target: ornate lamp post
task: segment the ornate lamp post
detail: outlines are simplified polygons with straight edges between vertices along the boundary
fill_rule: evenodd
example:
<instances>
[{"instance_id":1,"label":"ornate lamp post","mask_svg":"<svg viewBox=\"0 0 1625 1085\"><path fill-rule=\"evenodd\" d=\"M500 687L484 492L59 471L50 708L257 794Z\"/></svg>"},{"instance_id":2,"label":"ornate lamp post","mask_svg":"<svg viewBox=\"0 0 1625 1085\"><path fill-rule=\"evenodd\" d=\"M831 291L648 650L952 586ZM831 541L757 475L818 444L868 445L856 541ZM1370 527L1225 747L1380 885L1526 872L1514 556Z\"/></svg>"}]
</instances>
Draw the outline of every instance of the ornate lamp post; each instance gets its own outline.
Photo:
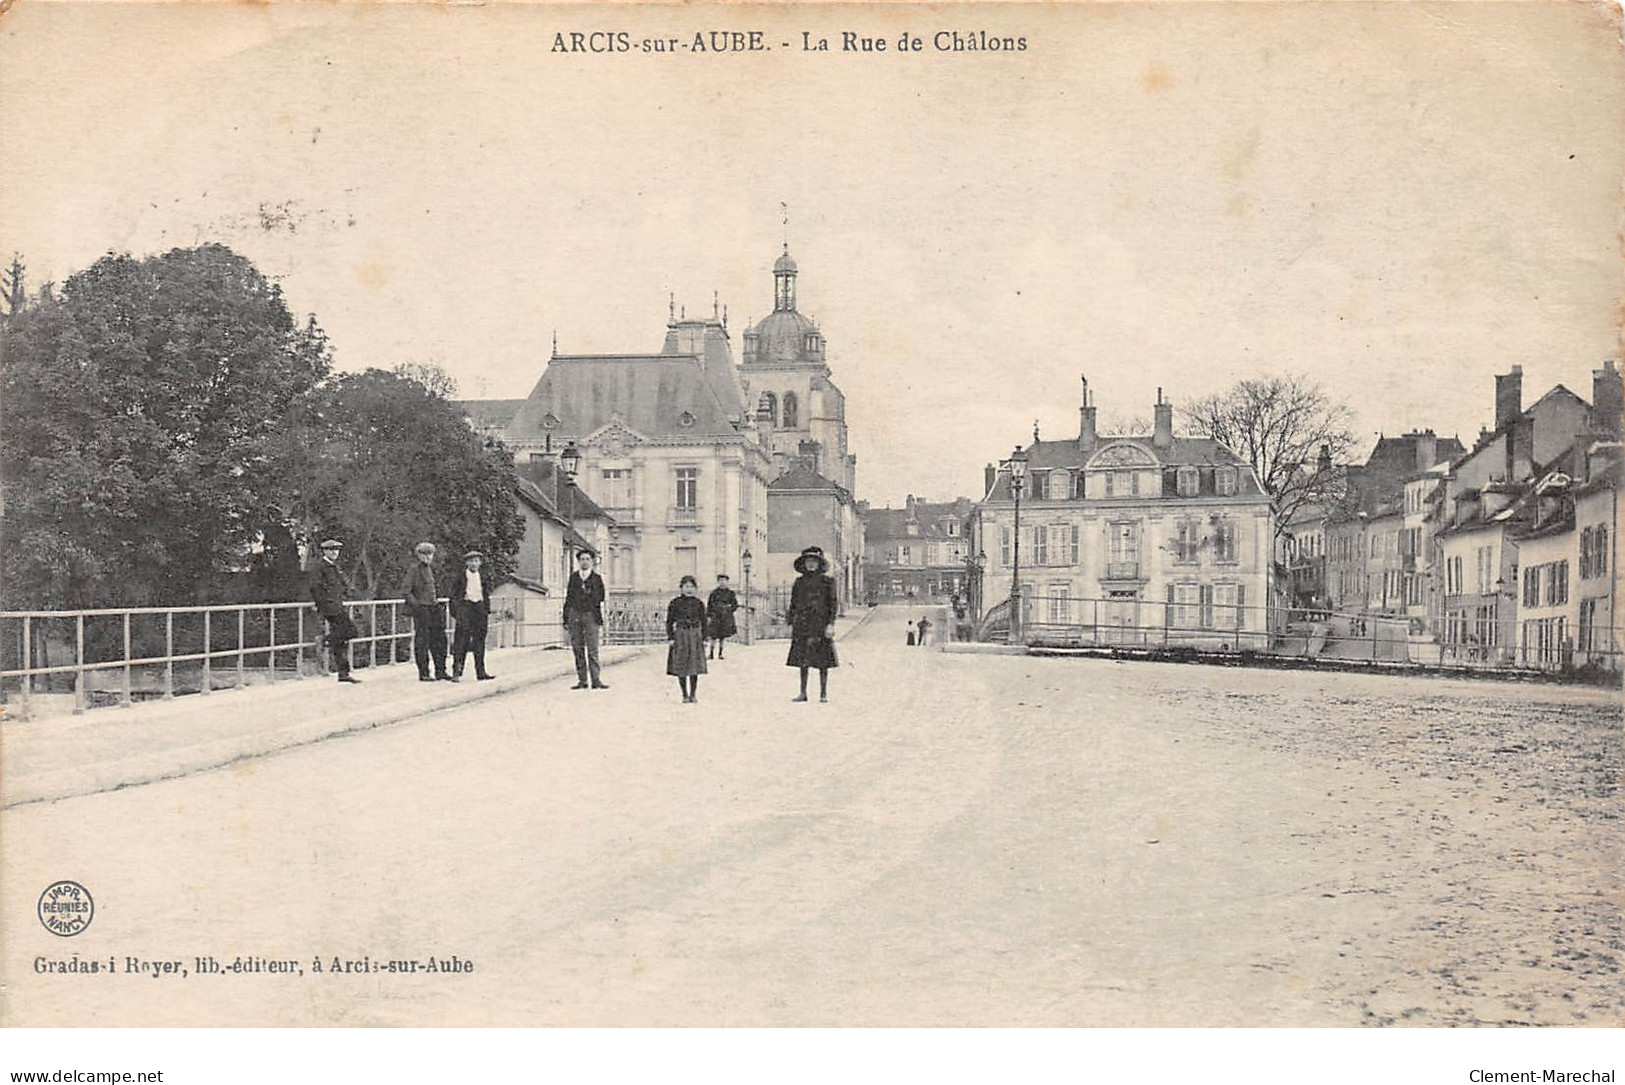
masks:
<instances>
[{"instance_id":1,"label":"ornate lamp post","mask_svg":"<svg viewBox=\"0 0 1625 1085\"><path fill-rule=\"evenodd\" d=\"M572 531L575 530L573 518L573 494L576 476L580 465L580 452L574 442L570 440L560 454L560 464L566 477L568 509L566 518Z\"/></svg>"},{"instance_id":2,"label":"ornate lamp post","mask_svg":"<svg viewBox=\"0 0 1625 1085\"><path fill-rule=\"evenodd\" d=\"M752 566L752 554L748 548L741 554L741 566L744 576L746 621L745 626L744 643L748 645L752 643L752 631L753 623L751 598L750 577Z\"/></svg>"},{"instance_id":3,"label":"ornate lamp post","mask_svg":"<svg viewBox=\"0 0 1625 1085\"><path fill-rule=\"evenodd\" d=\"M1020 446L1016 446L1007 463L1010 470L1010 484L1014 500L1014 554L1010 603L1009 643L1020 643L1020 626L1023 616L1020 583L1020 508L1028 457Z\"/></svg>"}]
</instances>

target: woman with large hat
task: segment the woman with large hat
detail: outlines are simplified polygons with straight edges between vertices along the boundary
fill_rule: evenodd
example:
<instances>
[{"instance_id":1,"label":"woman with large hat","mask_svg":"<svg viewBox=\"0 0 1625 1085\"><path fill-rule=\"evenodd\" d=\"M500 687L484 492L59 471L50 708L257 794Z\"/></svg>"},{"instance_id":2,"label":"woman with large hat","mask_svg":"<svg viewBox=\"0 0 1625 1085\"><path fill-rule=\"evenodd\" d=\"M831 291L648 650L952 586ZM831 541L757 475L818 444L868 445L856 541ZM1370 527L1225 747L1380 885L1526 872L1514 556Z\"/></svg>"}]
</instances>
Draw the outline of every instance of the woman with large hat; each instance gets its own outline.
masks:
<instances>
[{"instance_id":1,"label":"woman with large hat","mask_svg":"<svg viewBox=\"0 0 1625 1085\"><path fill-rule=\"evenodd\" d=\"M820 702L827 702L828 669L838 666L833 640L834 626L838 603L834 580L827 573L829 563L818 546L805 548L793 564L800 575L793 585L788 615L791 626L791 645L786 665L800 669L800 691L793 701L807 702L807 684L809 668L818 668L820 676Z\"/></svg>"}]
</instances>

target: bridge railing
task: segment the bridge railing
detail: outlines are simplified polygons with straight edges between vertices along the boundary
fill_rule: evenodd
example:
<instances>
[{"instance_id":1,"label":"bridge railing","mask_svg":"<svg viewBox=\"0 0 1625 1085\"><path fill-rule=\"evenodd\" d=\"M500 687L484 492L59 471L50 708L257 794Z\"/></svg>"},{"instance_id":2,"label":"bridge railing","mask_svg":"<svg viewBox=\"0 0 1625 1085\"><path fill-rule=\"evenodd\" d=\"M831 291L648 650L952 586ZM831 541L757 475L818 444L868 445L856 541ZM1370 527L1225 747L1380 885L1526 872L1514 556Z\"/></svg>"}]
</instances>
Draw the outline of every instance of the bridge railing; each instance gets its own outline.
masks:
<instances>
[{"instance_id":1,"label":"bridge railing","mask_svg":"<svg viewBox=\"0 0 1625 1085\"><path fill-rule=\"evenodd\" d=\"M325 624L307 602L176 607L0 612L0 695L9 718L30 719L41 702L80 713L89 708L198 694L326 672ZM351 666L357 670L411 661L414 623L402 599L349 600L344 605L358 631L347 647ZM489 648L523 644L527 639L517 619L494 611L487 638Z\"/></svg>"},{"instance_id":2,"label":"bridge railing","mask_svg":"<svg viewBox=\"0 0 1625 1085\"><path fill-rule=\"evenodd\" d=\"M1109 647L1236 652L1319 659L1418 664L1480 670L1535 670L1619 675L1622 668L1621 630L1603 623L1573 624L1565 617L1532 618L1482 605L1471 613L1459 607L1451 614L1425 616L1376 612L1344 613L1318 608L1239 605L1204 594L1172 600L1100 598L1025 594L1014 640L1033 647ZM1012 600L1002 600L987 610L976 628L977 639L999 641L1011 640Z\"/></svg>"}]
</instances>

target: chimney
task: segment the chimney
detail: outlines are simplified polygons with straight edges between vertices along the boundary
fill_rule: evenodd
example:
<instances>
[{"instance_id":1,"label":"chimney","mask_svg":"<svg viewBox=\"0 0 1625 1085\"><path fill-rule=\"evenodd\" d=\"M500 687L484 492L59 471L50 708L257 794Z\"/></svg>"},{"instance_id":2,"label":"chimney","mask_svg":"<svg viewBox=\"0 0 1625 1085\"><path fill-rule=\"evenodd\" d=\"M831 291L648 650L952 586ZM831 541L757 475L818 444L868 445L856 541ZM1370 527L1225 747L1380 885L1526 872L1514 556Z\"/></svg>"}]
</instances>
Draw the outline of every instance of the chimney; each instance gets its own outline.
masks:
<instances>
[{"instance_id":1,"label":"chimney","mask_svg":"<svg viewBox=\"0 0 1625 1085\"><path fill-rule=\"evenodd\" d=\"M995 483L997 475L996 468L990 463L984 466L984 483L983 494L985 495L991 492Z\"/></svg>"},{"instance_id":2,"label":"chimney","mask_svg":"<svg viewBox=\"0 0 1625 1085\"><path fill-rule=\"evenodd\" d=\"M1080 412L1080 428L1078 440L1078 449L1087 455L1092 452L1097 440L1096 421L1096 408L1092 405L1086 377L1080 377L1082 386Z\"/></svg>"},{"instance_id":3,"label":"chimney","mask_svg":"<svg viewBox=\"0 0 1625 1085\"><path fill-rule=\"evenodd\" d=\"M1622 375L1612 360L1607 360L1602 368L1593 372L1592 429L1594 434L1618 439L1621 434L1622 415L1625 413L1625 391L1622 387Z\"/></svg>"},{"instance_id":4,"label":"chimney","mask_svg":"<svg viewBox=\"0 0 1625 1085\"><path fill-rule=\"evenodd\" d=\"M1323 472L1330 471L1333 466L1331 451L1328 444L1322 444L1317 460L1317 472Z\"/></svg>"},{"instance_id":5,"label":"chimney","mask_svg":"<svg viewBox=\"0 0 1625 1085\"><path fill-rule=\"evenodd\" d=\"M1434 432L1431 429L1415 433L1415 458L1417 472L1424 471L1433 466L1437 457L1437 439Z\"/></svg>"},{"instance_id":6,"label":"chimney","mask_svg":"<svg viewBox=\"0 0 1625 1085\"><path fill-rule=\"evenodd\" d=\"M906 497L906 508L909 519L913 518L914 514L915 496L909 493Z\"/></svg>"},{"instance_id":7,"label":"chimney","mask_svg":"<svg viewBox=\"0 0 1625 1085\"><path fill-rule=\"evenodd\" d=\"M1154 421L1153 444L1155 448L1164 449L1171 447L1173 440L1173 427L1172 423L1173 409L1172 403L1164 401L1160 386L1157 390L1157 401L1154 408Z\"/></svg>"},{"instance_id":8,"label":"chimney","mask_svg":"<svg viewBox=\"0 0 1625 1085\"><path fill-rule=\"evenodd\" d=\"M1522 412L1522 365L1512 365L1510 373L1496 376L1495 427L1498 430Z\"/></svg>"},{"instance_id":9,"label":"chimney","mask_svg":"<svg viewBox=\"0 0 1625 1085\"><path fill-rule=\"evenodd\" d=\"M1506 440L1507 456L1507 481L1522 481L1528 479L1533 473L1534 419L1526 416L1519 416L1512 422L1509 435Z\"/></svg>"},{"instance_id":10,"label":"chimney","mask_svg":"<svg viewBox=\"0 0 1625 1085\"><path fill-rule=\"evenodd\" d=\"M801 440L799 444L799 457L814 473L818 473L820 469L820 451L821 447L819 442L810 440Z\"/></svg>"}]
</instances>

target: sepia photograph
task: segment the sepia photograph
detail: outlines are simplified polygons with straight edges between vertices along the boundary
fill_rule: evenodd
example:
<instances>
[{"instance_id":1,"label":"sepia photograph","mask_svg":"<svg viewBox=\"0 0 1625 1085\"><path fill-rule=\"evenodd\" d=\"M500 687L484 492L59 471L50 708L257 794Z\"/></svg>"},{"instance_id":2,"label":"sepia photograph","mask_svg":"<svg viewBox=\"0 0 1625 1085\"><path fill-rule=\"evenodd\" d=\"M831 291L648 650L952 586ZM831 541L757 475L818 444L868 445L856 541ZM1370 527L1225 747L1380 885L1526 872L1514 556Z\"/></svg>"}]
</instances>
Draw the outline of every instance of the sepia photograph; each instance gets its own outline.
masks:
<instances>
[{"instance_id":1,"label":"sepia photograph","mask_svg":"<svg viewBox=\"0 0 1625 1085\"><path fill-rule=\"evenodd\" d=\"M1619 5L1585 2L908 4L166 3L19 0L0 9L0 764L0 1023L12 1028L1083 1029L1617 1029L1625 1018L1620 563L1625 65ZM1538 1059L1474 1062L1475 1081L1613 1081L1619 1062L1559 1042Z\"/></svg>"}]
</instances>

